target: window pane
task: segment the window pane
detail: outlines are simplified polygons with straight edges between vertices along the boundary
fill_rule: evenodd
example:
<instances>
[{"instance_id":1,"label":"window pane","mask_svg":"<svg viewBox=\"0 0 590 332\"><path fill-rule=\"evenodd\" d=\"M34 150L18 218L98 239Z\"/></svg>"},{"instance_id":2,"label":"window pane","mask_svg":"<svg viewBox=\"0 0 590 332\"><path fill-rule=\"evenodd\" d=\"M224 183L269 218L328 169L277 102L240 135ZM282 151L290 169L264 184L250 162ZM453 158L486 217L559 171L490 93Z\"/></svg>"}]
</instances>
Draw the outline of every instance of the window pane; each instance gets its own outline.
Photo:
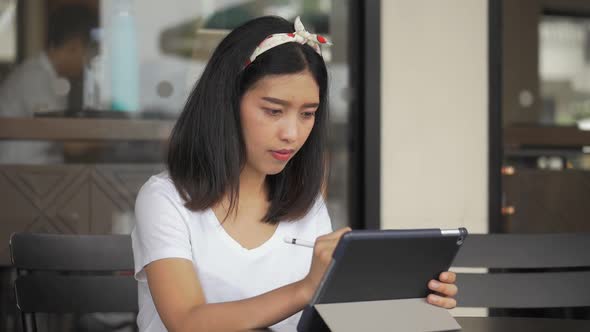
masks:
<instances>
[{"instance_id":1,"label":"window pane","mask_svg":"<svg viewBox=\"0 0 590 332\"><path fill-rule=\"evenodd\" d=\"M167 133L182 109L187 97L219 41L233 28L250 19L265 15L278 15L292 21L299 15L308 30L325 36L335 44L331 47L323 47L323 54L328 66L330 87L330 137L329 144L331 175L328 188L328 205L335 229L348 224L349 133L348 46L348 2L344 1L335 6L331 0L270 0L254 1L232 0L205 1L183 0L123 0L63 1L53 0L46 2L27 2L22 15L25 34L20 40L39 40L24 44L24 58L19 60L22 64L30 63L26 80L0 80L0 122L9 123L7 118L31 119L22 129L16 130L15 138L0 141L0 150L13 152L1 154L0 164L73 165L130 165L125 172L143 163L147 174L151 169L146 165L154 165L154 171L163 166ZM52 18L65 2L82 4L94 17L88 16L87 26L89 38L82 52L68 52L68 72L55 65L49 50L53 45L51 37L60 25ZM50 122L41 133L36 129L40 120ZM23 65L13 65L10 72L19 73ZM3 2L3 14L15 1ZM134 177L133 184L141 183L142 175ZM99 120L117 120L104 126ZM81 125L71 123L71 119L82 119Z\"/></svg>"},{"instance_id":2,"label":"window pane","mask_svg":"<svg viewBox=\"0 0 590 332\"><path fill-rule=\"evenodd\" d=\"M552 124L569 126L574 125L590 128L590 18L581 18L561 16L544 16L540 24L540 67L541 93L543 100L543 106L541 124Z\"/></svg>"},{"instance_id":3,"label":"window pane","mask_svg":"<svg viewBox=\"0 0 590 332\"><path fill-rule=\"evenodd\" d=\"M2 0L0 3L0 63L13 63L16 59L16 0Z\"/></svg>"}]
</instances>

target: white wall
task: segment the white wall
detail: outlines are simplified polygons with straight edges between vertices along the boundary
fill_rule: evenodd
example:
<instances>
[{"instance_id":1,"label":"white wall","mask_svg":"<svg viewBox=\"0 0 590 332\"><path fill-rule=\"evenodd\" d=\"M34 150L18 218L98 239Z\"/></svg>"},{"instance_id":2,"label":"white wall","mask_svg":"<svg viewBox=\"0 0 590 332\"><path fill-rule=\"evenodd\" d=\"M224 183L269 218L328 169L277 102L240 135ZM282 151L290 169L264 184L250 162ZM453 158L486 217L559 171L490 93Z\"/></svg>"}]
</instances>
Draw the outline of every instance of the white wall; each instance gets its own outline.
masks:
<instances>
[{"instance_id":1,"label":"white wall","mask_svg":"<svg viewBox=\"0 0 590 332\"><path fill-rule=\"evenodd\" d=\"M381 95L382 113L381 143L382 173L381 202L382 228L465 227L472 233L487 233L487 58L487 0L381 0L382 88Z\"/></svg>"}]
</instances>

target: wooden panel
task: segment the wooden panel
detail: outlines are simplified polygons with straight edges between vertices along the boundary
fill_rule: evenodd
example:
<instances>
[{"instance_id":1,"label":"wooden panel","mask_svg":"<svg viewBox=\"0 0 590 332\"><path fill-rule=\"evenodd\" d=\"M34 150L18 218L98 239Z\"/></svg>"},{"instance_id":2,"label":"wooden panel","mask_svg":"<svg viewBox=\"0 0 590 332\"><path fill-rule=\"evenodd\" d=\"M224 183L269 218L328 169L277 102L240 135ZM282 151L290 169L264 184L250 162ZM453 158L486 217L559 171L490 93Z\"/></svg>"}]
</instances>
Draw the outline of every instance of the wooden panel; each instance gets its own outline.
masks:
<instances>
[{"instance_id":1,"label":"wooden panel","mask_svg":"<svg viewBox=\"0 0 590 332\"><path fill-rule=\"evenodd\" d=\"M539 0L543 10L547 10L572 14L581 14L590 15L590 3L586 0Z\"/></svg>"},{"instance_id":2,"label":"wooden panel","mask_svg":"<svg viewBox=\"0 0 590 332\"><path fill-rule=\"evenodd\" d=\"M164 120L107 119L88 119L66 118L0 118L0 139L23 140L117 140L135 141L167 140L174 125L174 121Z\"/></svg>"},{"instance_id":3,"label":"wooden panel","mask_svg":"<svg viewBox=\"0 0 590 332\"><path fill-rule=\"evenodd\" d=\"M511 147L527 146L532 147L536 146L543 147L570 147L590 146L590 131L586 131L580 130L576 127L510 127L504 129L504 145Z\"/></svg>"},{"instance_id":4,"label":"wooden panel","mask_svg":"<svg viewBox=\"0 0 590 332\"><path fill-rule=\"evenodd\" d=\"M515 206L515 213L505 219L504 231L515 233L590 232L590 172L573 170L557 171L531 170L522 169L516 171L515 175L502 177L505 195L505 204Z\"/></svg>"},{"instance_id":5,"label":"wooden panel","mask_svg":"<svg viewBox=\"0 0 590 332\"><path fill-rule=\"evenodd\" d=\"M0 265L9 265L8 244L10 233L22 231L73 234L96 234L129 233L133 224L133 210L135 198L141 186L150 176L164 170L164 165L157 164L90 165L46 165L0 166L0 208L2 212L0 216Z\"/></svg>"}]
</instances>

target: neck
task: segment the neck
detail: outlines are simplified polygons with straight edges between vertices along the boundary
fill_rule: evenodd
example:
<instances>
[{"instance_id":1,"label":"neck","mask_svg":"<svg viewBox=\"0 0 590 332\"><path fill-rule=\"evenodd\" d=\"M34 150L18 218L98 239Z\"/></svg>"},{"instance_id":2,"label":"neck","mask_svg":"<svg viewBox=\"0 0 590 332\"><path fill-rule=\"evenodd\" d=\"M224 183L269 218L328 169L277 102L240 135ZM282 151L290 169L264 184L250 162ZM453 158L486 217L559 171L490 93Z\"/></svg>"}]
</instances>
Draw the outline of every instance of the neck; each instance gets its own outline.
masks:
<instances>
[{"instance_id":1,"label":"neck","mask_svg":"<svg viewBox=\"0 0 590 332\"><path fill-rule=\"evenodd\" d=\"M255 171L247 166L246 165L240 174L240 181L239 196L241 203L244 199L248 201L256 200L260 200L260 198L267 199L266 185L266 175Z\"/></svg>"},{"instance_id":2,"label":"neck","mask_svg":"<svg viewBox=\"0 0 590 332\"><path fill-rule=\"evenodd\" d=\"M240 174L239 195L234 211L228 215L229 219L242 219L236 217L239 215L257 215L257 218L246 218L246 220L251 220L257 223L260 221L258 218L262 212L268 209L267 192L265 183L266 175L255 171L247 166L246 165ZM218 215L225 217L228 212L230 205L230 200L229 193L226 194L222 201L214 209Z\"/></svg>"}]
</instances>

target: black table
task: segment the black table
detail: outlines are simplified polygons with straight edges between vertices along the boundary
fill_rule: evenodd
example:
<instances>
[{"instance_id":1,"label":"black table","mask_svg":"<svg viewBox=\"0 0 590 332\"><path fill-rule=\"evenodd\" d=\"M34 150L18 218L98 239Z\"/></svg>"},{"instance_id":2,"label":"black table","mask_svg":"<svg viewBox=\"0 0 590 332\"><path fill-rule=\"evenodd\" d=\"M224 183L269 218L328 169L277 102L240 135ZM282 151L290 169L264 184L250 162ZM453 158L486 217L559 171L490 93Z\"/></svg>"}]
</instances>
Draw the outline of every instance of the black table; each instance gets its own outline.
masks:
<instances>
[{"instance_id":1,"label":"black table","mask_svg":"<svg viewBox=\"0 0 590 332\"><path fill-rule=\"evenodd\" d=\"M456 319L462 327L461 332L553 332L590 332L590 320L577 320L538 318L499 317L456 317ZM258 330L259 331L286 332L296 332L296 327L291 326L274 329Z\"/></svg>"},{"instance_id":2,"label":"black table","mask_svg":"<svg viewBox=\"0 0 590 332\"><path fill-rule=\"evenodd\" d=\"M526 332L530 331L541 332L555 331L572 332L582 331L586 332L590 331L590 320L573 320L561 319L539 318L498 317L455 317L462 327L461 331L470 332L498 332L502 331L507 332Z\"/></svg>"}]
</instances>

